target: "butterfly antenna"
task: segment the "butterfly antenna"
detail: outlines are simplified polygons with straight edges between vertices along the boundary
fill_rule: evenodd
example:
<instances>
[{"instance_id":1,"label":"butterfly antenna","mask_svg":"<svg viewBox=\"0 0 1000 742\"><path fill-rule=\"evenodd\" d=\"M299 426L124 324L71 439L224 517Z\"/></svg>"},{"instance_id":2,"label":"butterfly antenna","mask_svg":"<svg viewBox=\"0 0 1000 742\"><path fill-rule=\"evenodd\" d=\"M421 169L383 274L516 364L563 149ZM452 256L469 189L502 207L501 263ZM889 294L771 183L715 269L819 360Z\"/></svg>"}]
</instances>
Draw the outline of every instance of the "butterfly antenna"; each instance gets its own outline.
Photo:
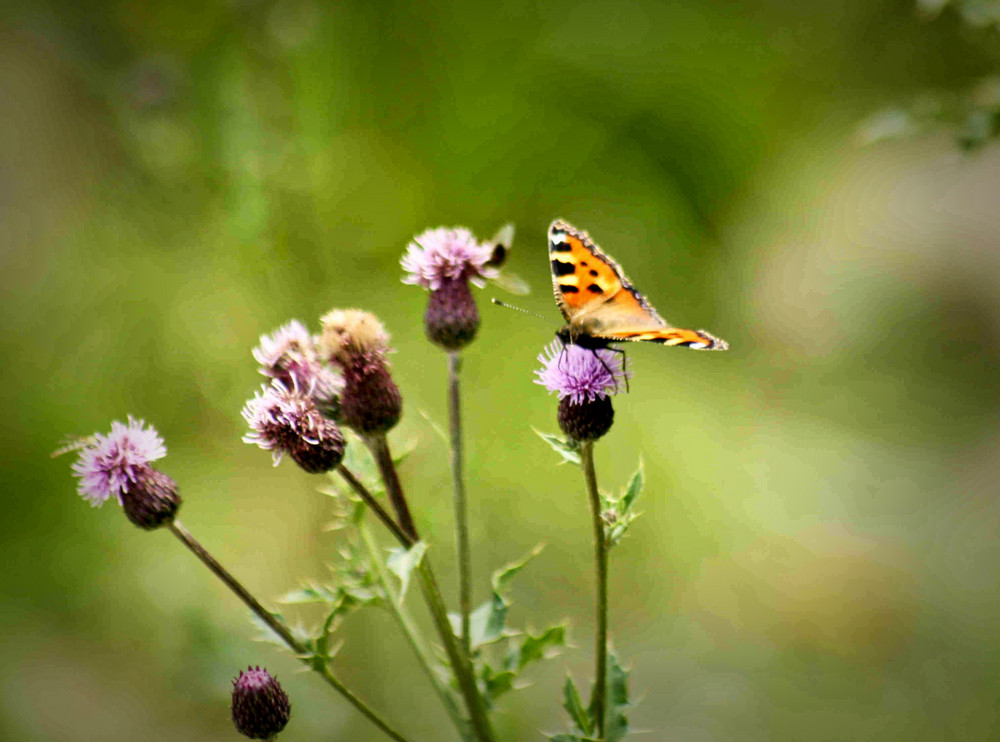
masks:
<instances>
[{"instance_id":1,"label":"butterfly antenna","mask_svg":"<svg viewBox=\"0 0 1000 742\"><path fill-rule=\"evenodd\" d=\"M493 304L509 309L511 309L528 315L533 316L548 322L550 321L548 318L536 313L517 306L506 303L496 298L492 298L491 300Z\"/></svg>"}]
</instances>

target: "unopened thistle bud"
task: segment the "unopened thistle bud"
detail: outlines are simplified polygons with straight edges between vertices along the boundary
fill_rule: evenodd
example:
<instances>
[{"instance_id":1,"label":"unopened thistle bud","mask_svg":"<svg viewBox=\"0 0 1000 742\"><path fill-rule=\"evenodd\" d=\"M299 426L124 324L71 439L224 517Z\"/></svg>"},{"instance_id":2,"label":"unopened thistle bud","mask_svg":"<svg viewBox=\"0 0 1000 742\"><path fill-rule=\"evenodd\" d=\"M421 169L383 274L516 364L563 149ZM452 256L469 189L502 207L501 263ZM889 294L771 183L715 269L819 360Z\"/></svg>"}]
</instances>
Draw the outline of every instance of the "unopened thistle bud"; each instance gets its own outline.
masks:
<instances>
[{"instance_id":1,"label":"unopened thistle bud","mask_svg":"<svg viewBox=\"0 0 1000 742\"><path fill-rule=\"evenodd\" d=\"M114 420L110 434L96 434L78 442L79 457L72 467L74 475L79 478L78 493L96 507L113 497L122 505L126 515L132 523L145 529L153 529L172 520L181 502L176 483L168 476L152 468L150 463L166 456L166 449L162 439L156 430L142 421L129 416L127 423Z\"/></svg>"},{"instance_id":2,"label":"unopened thistle bud","mask_svg":"<svg viewBox=\"0 0 1000 742\"><path fill-rule=\"evenodd\" d=\"M450 229L440 228L426 231L413 239L400 263L407 272L403 279L404 283L420 285L431 290L425 317L425 328L429 340L447 350L458 350L473 340L480 324L480 317L469 286L470 282L482 287L485 279L495 277L497 272L490 262L494 257L494 246L479 244L469 229L459 228Z\"/></svg>"},{"instance_id":3,"label":"unopened thistle bud","mask_svg":"<svg viewBox=\"0 0 1000 742\"><path fill-rule=\"evenodd\" d=\"M232 705L232 719L237 730L246 737L253 739L273 739L288 723L290 716L290 703L287 695L278 682L264 669L248 667L247 671L241 671L237 678L233 680Z\"/></svg>"},{"instance_id":4,"label":"unopened thistle bud","mask_svg":"<svg viewBox=\"0 0 1000 742\"><path fill-rule=\"evenodd\" d=\"M382 434L396 425L402 413L402 397L390 374L385 356L388 350L388 336L381 324L373 314L356 309L332 310L321 319L323 330L320 339L320 352L341 368L344 379L344 387L340 399L340 414L343 422L362 435Z\"/></svg>"},{"instance_id":5,"label":"unopened thistle bud","mask_svg":"<svg viewBox=\"0 0 1000 742\"><path fill-rule=\"evenodd\" d=\"M539 377L534 381L559 395L558 422L563 432L572 439L579 441L593 441L605 435L613 424L614 414L611 399L628 375L622 369L618 354L606 349L591 350L572 344L563 346L558 340L548 346L537 358L544 365L534 373Z\"/></svg>"},{"instance_id":6,"label":"unopened thistle bud","mask_svg":"<svg viewBox=\"0 0 1000 742\"><path fill-rule=\"evenodd\" d=\"M319 412L311 396L297 389L289 389L276 380L248 401L242 412L251 430L242 440L272 452L275 465L279 464L283 454L287 453L301 468L310 473L321 473L333 470L342 460L346 441L336 423Z\"/></svg>"}]
</instances>

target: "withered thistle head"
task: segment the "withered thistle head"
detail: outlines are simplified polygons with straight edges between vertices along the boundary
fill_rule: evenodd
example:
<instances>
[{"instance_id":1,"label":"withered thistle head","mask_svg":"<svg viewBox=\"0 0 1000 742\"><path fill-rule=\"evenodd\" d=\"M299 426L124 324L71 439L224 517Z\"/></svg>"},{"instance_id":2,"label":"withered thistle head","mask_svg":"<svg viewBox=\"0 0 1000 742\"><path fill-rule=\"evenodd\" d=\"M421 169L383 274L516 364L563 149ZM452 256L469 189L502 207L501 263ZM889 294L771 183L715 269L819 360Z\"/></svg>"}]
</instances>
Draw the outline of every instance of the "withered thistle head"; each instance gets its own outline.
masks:
<instances>
[{"instance_id":1,"label":"withered thistle head","mask_svg":"<svg viewBox=\"0 0 1000 742\"><path fill-rule=\"evenodd\" d=\"M389 337L382 325L373 314L357 309L336 309L321 318L323 329L319 341L321 354L340 367L344 378L344 386L340 400L340 414L343 422L362 435L367 435L384 433L396 425L402 413L402 396L391 376L386 358Z\"/></svg>"}]
</instances>

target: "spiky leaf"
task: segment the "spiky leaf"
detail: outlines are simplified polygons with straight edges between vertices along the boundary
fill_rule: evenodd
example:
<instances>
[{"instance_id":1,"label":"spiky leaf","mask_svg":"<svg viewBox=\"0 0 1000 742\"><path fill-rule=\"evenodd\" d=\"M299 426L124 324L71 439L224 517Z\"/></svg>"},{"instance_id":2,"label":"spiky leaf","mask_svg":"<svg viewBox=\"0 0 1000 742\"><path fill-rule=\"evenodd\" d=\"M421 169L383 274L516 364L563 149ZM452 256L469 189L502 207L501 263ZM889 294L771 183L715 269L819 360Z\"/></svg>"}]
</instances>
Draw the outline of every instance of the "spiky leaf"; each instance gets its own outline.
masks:
<instances>
[{"instance_id":1,"label":"spiky leaf","mask_svg":"<svg viewBox=\"0 0 1000 742\"><path fill-rule=\"evenodd\" d=\"M544 433L535 429L536 433L558 454L563 458L564 462L572 463L578 465L581 463L579 448L579 444L571 440L567 440L555 435Z\"/></svg>"},{"instance_id":2,"label":"spiky leaf","mask_svg":"<svg viewBox=\"0 0 1000 742\"><path fill-rule=\"evenodd\" d=\"M413 570L420 563L427 548L425 543L421 541L414 544L408 549L399 547L392 550L387 561L387 567L400 579L400 590L398 596L399 605L403 602Z\"/></svg>"},{"instance_id":3,"label":"spiky leaf","mask_svg":"<svg viewBox=\"0 0 1000 742\"><path fill-rule=\"evenodd\" d=\"M591 734L593 731L593 721L589 713L583 706L579 693L571 676L567 675L563 690L563 707L567 712L578 730L584 734Z\"/></svg>"}]
</instances>

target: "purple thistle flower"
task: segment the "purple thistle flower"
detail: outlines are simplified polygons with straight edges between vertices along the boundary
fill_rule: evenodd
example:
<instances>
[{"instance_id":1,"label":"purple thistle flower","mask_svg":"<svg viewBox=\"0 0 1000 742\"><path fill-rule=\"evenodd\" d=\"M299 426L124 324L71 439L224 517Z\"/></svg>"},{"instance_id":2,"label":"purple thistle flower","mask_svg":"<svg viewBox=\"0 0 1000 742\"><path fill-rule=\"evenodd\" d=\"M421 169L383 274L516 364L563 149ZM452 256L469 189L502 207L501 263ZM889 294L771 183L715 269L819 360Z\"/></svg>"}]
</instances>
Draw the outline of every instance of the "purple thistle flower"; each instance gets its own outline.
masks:
<instances>
[{"instance_id":1,"label":"purple thistle flower","mask_svg":"<svg viewBox=\"0 0 1000 742\"><path fill-rule=\"evenodd\" d=\"M242 413L252 431L243 437L243 441L272 452L274 464L280 463L283 453L287 452L302 468L311 473L319 473L331 470L341 462L344 449L344 439L337 425L320 413L311 397L296 388L290 389L276 379L270 387L265 387L246 403Z\"/></svg>"},{"instance_id":2,"label":"purple thistle flower","mask_svg":"<svg viewBox=\"0 0 1000 742\"><path fill-rule=\"evenodd\" d=\"M574 344L563 345L559 340L554 340L537 358L544 365L534 373L538 376L535 382L558 394L560 400L568 399L570 404L579 404L614 395L631 373L623 370L619 354L607 349L586 349Z\"/></svg>"},{"instance_id":3,"label":"purple thistle flower","mask_svg":"<svg viewBox=\"0 0 1000 742\"><path fill-rule=\"evenodd\" d=\"M302 323L297 320L292 320L269 335L262 335L258 346L252 350L254 359L261 364L260 372L266 376L281 381L285 387L305 390L313 397L321 408L336 408L336 399L343 387L343 380L319 359L315 340Z\"/></svg>"},{"instance_id":4,"label":"purple thistle flower","mask_svg":"<svg viewBox=\"0 0 1000 742\"><path fill-rule=\"evenodd\" d=\"M439 228L426 231L415 237L401 261L401 265L408 274L402 279L404 283L420 285L431 290L438 290L447 282L457 280L470 281L481 288L485 283L484 279L496 277L497 270L487 265L493 255L493 247L480 245L470 230L463 228Z\"/></svg>"},{"instance_id":5,"label":"purple thistle flower","mask_svg":"<svg viewBox=\"0 0 1000 742\"><path fill-rule=\"evenodd\" d=\"M99 506L113 496L122 505L124 494L150 472L149 463L164 457L166 453L164 442L156 430L142 421L129 416L127 424L113 420L110 435L95 434L80 451L77 461L72 466L73 474L80 479L77 492L94 506Z\"/></svg>"}]
</instances>

